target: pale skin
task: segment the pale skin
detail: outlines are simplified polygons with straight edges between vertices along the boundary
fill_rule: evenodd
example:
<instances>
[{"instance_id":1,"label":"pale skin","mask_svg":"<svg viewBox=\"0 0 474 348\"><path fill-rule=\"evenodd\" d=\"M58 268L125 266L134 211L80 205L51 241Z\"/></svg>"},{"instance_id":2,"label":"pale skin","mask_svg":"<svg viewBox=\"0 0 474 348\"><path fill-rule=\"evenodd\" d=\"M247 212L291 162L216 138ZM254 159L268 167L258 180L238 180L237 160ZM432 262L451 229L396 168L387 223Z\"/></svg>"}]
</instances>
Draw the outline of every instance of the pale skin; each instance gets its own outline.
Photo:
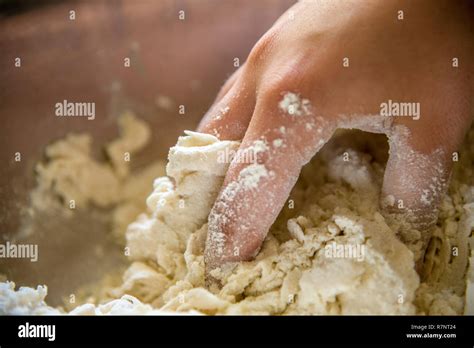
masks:
<instances>
[{"instance_id":1,"label":"pale skin","mask_svg":"<svg viewBox=\"0 0 474 348\"><path fill-rule=\"evenodd\" d=\"M390 152L381 192L381 205L385 213L407 214L407 221L423 232L424 243L429 237L429 228L436 220L437 208L449 181L453 152L457 151L472 120L473 28L474 7L467 1L391 1L302 1L291 7L255 45L243 66L237 70L223 86L214 103L199 125L198 131L216 134L220 139L241 140L240 152L262 139L268 144L269 150L258 155L258 162L271 174L260 178L257 189L241 190L231 200L225 193L225 188L238 179L240 172L250 164L235 161L231 163L219 195L209 217L209 231L205 254L207 272L232 262L254 259L271 225L284 205L302 168L331 137L337 128L354 128L385 133L389 140ZM421 103L421 113L419 121L409 117L393 117L382 127L369 126L377 123L382 103L389 100ZM286 92L292 92L311 103L311 111L299 116L290 115L278 106ZM275 139L282 139L284 146L276 146ZM453 68L453 57L458 59L459 65ZM344 58L348 58L349 66L343 66ZM403 20L399 19L399 10L403 10Z\"/></svg>"}]
</instances>

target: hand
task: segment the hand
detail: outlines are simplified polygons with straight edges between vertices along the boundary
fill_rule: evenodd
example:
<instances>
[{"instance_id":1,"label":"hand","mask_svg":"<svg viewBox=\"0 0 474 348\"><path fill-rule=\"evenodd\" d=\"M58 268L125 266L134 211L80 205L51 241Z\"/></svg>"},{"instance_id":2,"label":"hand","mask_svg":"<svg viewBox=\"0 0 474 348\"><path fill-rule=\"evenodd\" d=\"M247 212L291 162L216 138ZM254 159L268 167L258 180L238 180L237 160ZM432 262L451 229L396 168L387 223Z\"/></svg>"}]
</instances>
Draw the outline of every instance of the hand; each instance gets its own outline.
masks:
<instances>
[{"instance_id":1,"label":"hand","mask_svg":"<svg viewBox=\"0 0 474 348\"><path fill-rule=\"evenodd\" d=\"M337 128L354 128L386 134L389 142L390 154L385 173L382 191L382 205L390 212L404 215L408 221L421 230L426 230L436 221L438 204L447 187L452 161L452 153L457 150L471 121L472 75L472 9L468 3L444 1L435 3L423 0L418 2L404 1L302 1L290 8L259 41L252 50L245 64L225 84L197 130L217 135L221 139L243 139L236 159L231 163L220 193L210 214L205 259L208 271L227 263L255 258L271 225L282 208L303 167L329 139ZM410 116L400 117L383 115L382 108L390 102L413 102ZM257 153L257 163L242 163L249 152ZM453 67L453 58L458 58L459 66ZM399 9L403 11L403 20L398 19Z\"/></svg>"}]
</instances>

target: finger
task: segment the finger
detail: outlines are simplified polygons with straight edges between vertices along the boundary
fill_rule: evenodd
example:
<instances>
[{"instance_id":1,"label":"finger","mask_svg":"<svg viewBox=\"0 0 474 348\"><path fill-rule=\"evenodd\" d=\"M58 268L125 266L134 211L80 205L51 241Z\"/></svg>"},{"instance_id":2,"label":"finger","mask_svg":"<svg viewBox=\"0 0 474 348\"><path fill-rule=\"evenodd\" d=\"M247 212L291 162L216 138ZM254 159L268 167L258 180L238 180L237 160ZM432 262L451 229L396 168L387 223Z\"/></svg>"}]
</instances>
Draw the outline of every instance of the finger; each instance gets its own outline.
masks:
<instances>
[{"instance_id":1,"label":"finger","mask_svg":"<svg viewBox=\"0 0 474 348\"><path fill-rule=\"evenodd\" d=\"M228 93L231 88L235 83L242 72L242 70L245 65L244 65L238 69L233 73L231 75L226 81L218 93L215 100L214 104L218 102Z\"/></svg>"},{"instance_id":2,"label":"finger","mask_svg":"<svg viewBox=\"0 0 474 348\"><path fill-rule=\"evenodd\" d=\"M333 130L311 112L298 115L290 115L280 109L282 96L279 92L259 100L250 124L240 147L230 166L219 195L209 216L208 235L206 243L205 258L207 272L232 262L251 259L255 257L270 227L278 215L298 178L301 169L332 135Z\"/></svg>"},{"instance_id":3,"label":"finger","mask_svg":"<svg viewBox=\"0 0 474 348\"><path fill-rule=\"evenodd\" d=\"M245 78L242 67L235 73L231 77L222 88L215 101L201 121L197 129L200 132L212 134L223 140L241 140L243 137L248 126L255 104L255 96L252 92L252 83Z\"/></svg>"},{"instance_id":4,"label":"finger","mask_svg":"<svg viewBox=\"0 0 474 348\"><path fill-rule=\"evenodd\" d=\"M428 130L429 137L426 136L427 131L411 127L410 132L404 125L397 125L389 136L390 155L385 171L382 192L382 205L387 216L398 221L401 227L401 231L409 231L416 229L421 233L420 239L406 241L410 243L418 243L418 248L415 254L417 261L417 269L421 274L424 253L431 236L430 229L436 222L438 214L438 207L448 187L450 172L453 164L452 159L452 153L458 144L449 139L458 139L460 137L447 138L443 135L434 136L435 130ZM401 235L402 240L406 237Z\"/></svg>"}]
</instances>

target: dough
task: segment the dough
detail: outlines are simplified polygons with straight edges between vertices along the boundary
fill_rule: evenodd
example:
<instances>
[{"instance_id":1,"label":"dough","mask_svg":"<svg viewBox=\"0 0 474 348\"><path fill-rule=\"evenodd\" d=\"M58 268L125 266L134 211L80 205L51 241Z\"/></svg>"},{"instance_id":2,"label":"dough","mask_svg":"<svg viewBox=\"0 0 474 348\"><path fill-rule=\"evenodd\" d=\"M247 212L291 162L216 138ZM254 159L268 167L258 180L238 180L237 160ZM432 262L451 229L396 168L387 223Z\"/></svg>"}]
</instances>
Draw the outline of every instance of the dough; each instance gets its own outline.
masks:
<instances>
[{"instance_id":1,"label":"dough","mask_svg":"<svg viewBox=\"0 0 474 348\"><path fill-rule=\"evenodd\" d=\"M119 242L124 240L124 235L128 225L145 209L144 198L150 193L150 182L158 176L164 175L165 164L161 161L156 161L143 168L138 174L130 172L128 158L143 149L149 143L151 132L148 125L130 112L125 112L118 120L120 132L120 137L105 145L106 161L96 160L92 154L92 137L88 134L70 134L46 147L45 154L47 160L36 165L37 181L38 185L31 194L32 209L41 211L46 210L67 216L73 213L69 206L73 203L74 209L85 209L91 204L101 208L113 208L112 218L113 232ZM35 232L33 224L27 231L22 231L24 235Z\"/></svg>"},{"instance_id":2,"label":"dough","mask_svg":"<svg viewBox=\"0 0 474 348\"><path fill-rule=\"evenodd\" d=\"M299 197L294 204L298 209L292 220L280 219L273 227L256 261L240 263L233 271L220 277L224 287L216 294L205 289L203 252L207 229L205 222L218 191L205 186L219 188L227 168L216 161L218 151L225 151L225 147L237 148L236 142L221 142L210 136L187 132L170 151L167 173L171 178L157 179L153 193L148 199L150 214L141 216L140 220L130 226L126 236L132 259L137 263L153 260L157 266L157 273L172 279L172 286L163 292L156 292L154 303L167 310L183 311L194 310L210 314L350 314L354 313L415 314L414 298L419 281L414 268L413 256L409 249L398 240L377 211L377 190L371 187L372 176L368 158L359 158L356 152L352 152L358 178L351 177L352 170L341 171L337 168L344 165L339 156L327 165L331 181L318 186L325 173L313 172L317 164L307 167L292 195ZM326 246L337 245L365 245L364 259L327 257ZM359 204L361 191L369 197L365 206ZM181 212L176 209L178 198L185 199ZM344 182L344 177L350 177L353 187ZM160 201L167 203L162 205L155 203ZM156 291L157 287L151 287L150 291Z\"/></svg>"},{"instance_id":3,"label":"dough","mask_svg":"<svg viewBox=\"0 0 474 348\"><path fill-rule=\"evenodd\" d=\"M170 150L166 177L157 178L153 184L153 191L147 200L147 210L128 227L126 238L131 265L124 275L122 286L110 291L118 299L101 305L85 304L76 308L70 314L153 314L170 312L185 312L211 314L451 314L473 313L473 267L467 271L473 243L469 241L474 225L474 189L473 185L474 131L470 132L459 163L455 169L448 195L444 198L425 260L428 271L421 282L413 267L419 255L419 231L404 231L396 221L388 221L380 214L378 200L384 165L376 154L378 146L368 135L343 132L329 143L304 169L285 207L272 227L256 259L216 273L223 285L221 289L211 292L205 288L203 252L207 231L207 217L222 183L228 164L218 159L221 154L238 148L239 142L220 141L213 136L187 131ZM0 286L0 313L44 313L59 311L45 305L46 288L14 290L14 284L6 282Z\"/></svg>"},{"instance_id":4,"label":"dough","mask_svg":"<svg viewBox=\"0 0 474 348\"><path fill-rule=\"evenodd\" d=\"M44 286L38 286L36 290L28 287L22 287L16 291L14 290L15 284L11 282L0 283L0 315L56 315L65 313L62 310L50 307L46 304L45 299L48 289ZM83 304L68 313L72 315L112 315L116 314L127 315L156 314L164 314L165 312L154 309L150 305L144 304L132 296L125 295L118 299L110 301L103 305L96 306L92 304Z\"/></svg>"}]
</instances>

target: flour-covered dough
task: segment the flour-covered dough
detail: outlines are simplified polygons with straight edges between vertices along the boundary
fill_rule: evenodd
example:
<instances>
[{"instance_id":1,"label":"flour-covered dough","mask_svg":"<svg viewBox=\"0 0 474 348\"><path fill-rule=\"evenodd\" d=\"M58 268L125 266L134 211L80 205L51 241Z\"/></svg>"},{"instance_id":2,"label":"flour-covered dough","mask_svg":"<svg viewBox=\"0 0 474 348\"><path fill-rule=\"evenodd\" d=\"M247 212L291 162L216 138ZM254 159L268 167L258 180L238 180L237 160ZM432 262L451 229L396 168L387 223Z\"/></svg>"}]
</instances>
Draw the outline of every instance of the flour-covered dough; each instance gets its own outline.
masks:
<instances>
[{"instance_id":1,"label":"flour-covered dough","mask_svg":"<svg viewBox=\"0 0 474 348\"><path fill-rule=\"evenodd\" d=\"M305 167L283 210L269 232L261 250L254 261L237 263L233 268L219 272L222 288L211 291L206 288L203 254L207 232L207 217L221 186L229 163L222 160L222 153L235 151L240 143L233 141L220 141L214 136L187 131L170 150L166 176L155 179L152 192L146 201L147 209L128 228L126 235L127 249L131 264L124 274L122 286L109 292L118 299L99 305L85 304L73 310L70 314L153 314L175 312L214 314L460 314L472 311L472 292L472 271L466 276L472 246L468 243L474 224L474 190L471 183L473 150L468 145L461 156L463 162L455 171L451 188L440 209L440 217L425 257L425 264L431 272L421 280L415 270L419 231L404 232L392 221L388 221L381 215L378 200L383 173L383 164L369 153L337 139L327 146ZM0 289L0 313L43 313L59 311L44 304L46 288L14 290L13 283L2 283ZM471 131L468 141L473 141Z\"/></svg>"}]
</instances>

